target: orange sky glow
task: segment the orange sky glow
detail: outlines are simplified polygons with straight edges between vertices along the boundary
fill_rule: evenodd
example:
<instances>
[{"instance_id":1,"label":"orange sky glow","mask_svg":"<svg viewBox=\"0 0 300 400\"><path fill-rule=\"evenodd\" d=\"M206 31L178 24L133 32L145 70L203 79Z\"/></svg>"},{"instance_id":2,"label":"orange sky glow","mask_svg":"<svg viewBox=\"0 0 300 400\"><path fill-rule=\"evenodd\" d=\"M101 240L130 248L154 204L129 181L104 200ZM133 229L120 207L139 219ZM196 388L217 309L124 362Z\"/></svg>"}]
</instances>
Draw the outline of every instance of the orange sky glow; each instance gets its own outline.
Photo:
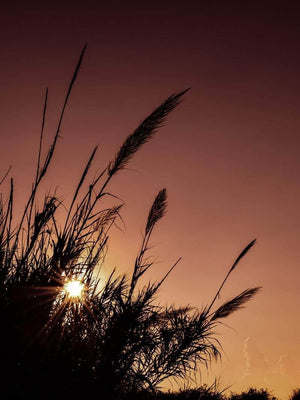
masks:
<instances>
[{"instance_id":1,"label":"orange sky glow","mask_svg":"<svg viewBox=\"0 0 300 400\"><path fill-rule=\"evenodd\" d=\"M202 373L202 384L220 377L221 387L231 386L229 391L239 391L251 386L268 388L284 400L300 383L300 323L299 315L300 293L299 243L300 233L300 186L299 39L300 4L272 2L172 1L98 1L86 0L73 3L53 1L6 2L1 12L0 119L1 145L0 171L1 177L11 163L15 183L16 205L21 205L30 190L35 168L44 92L49 86L49 106L45 141L50 143L67 86L84 43L88 43L87 52L66 113L56 154L45 185L45 194L51 186L65 202L70 201L81 172L94 146L100 144L92 175L107 165L124 139L152 109L170 94L191 87L183 102L169 117L166 123L116 178L108 190L126 203L122 214L126 227L125 232L116 230L112 234L105 268L117 267L121 271L131 271L148 211L157 192L165 186L168 192L168 213L154 230L152 255L156 262L148 276L158 280L178 258L183 257L160 291L160 302L202 307L211 300L232 263L245 245L257 237L257 242L230 278L221 294L221 302L249 287L262 286L263 290L244 308L228 319L219 336L224 351L222 361Z\"/></svg>"}]
</instances>

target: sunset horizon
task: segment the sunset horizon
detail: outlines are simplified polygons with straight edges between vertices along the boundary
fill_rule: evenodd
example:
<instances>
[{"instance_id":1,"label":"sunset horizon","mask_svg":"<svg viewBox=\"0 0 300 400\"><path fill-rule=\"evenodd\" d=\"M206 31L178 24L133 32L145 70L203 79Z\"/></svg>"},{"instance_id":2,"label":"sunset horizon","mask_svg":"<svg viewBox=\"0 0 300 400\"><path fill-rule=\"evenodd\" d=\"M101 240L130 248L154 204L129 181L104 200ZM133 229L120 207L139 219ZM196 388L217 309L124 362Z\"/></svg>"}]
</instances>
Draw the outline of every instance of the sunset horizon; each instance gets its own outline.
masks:
<instances>
[{"instance_id":1,"label":"sunset horizon","mask_svg":"<svg viewBox=\"0 0 300 400\"><path fill-rule=\"evenodd\" d=\"M201 368L190 380L167 380L160 386L164 391L213 384L216 380L227 396L254 388L267 390L280 400L287 400L300 385L299 261L298 242L300 232L299 137L299 28L300 6L290 4L237 4L186 2L105 3L87 0L68 6L67 2L5 4L1 19L3 38L0 103L2 107L0 180L8 173L1 185L4 209L9 206L9 196L13 179L13 206L12 227L17 227L34 186L43 112L45 125L40 156L40 172L55 137L55 149L45 178L41 179L35 205L28 208L33 224L27 238L28 251L15 257L19 265L35 247L29 241L38 238L39 220L33 218L35 212L49 220L53 212L62 227L62 238L78 231L69 208L76 209L78 203L71 201L84 170L88 165L80 191L100 199L103 210L112 210L97 224L108 223L107 239L101 236L103 243L99 288L104 286L113 270L132 278L128 299L135 291L135 278L141 284L164 281L155 295L157 303L172 308L189 306L200 312L210 304L216 309L244 291L260 288L259 292L249 292L249 299L212 332L222 345L221 359ZM56 295L45 331L68 310L63 325L82 308L95 315L89 300L95 293L94 277L80 262L86 255L81 253L73 275L60 267L49 277L59 285L41 292ZM136 271L137 256L146 242L152 267ZM60 125L59 118L76 64L75 81ZM250 242L249 251L242 256L223 287L222 282L236 259ZM136 142L126 141L140 127L145 136ZM155 203L160 215L152 226L149 219ZM93 185L100 177L104 183L98 197ZM53 248L53 260L59 253L58 242ZM92 207L86 218L96 218ZM140 124L151 115L146 125Z\"/></svg>"}]
</instances>

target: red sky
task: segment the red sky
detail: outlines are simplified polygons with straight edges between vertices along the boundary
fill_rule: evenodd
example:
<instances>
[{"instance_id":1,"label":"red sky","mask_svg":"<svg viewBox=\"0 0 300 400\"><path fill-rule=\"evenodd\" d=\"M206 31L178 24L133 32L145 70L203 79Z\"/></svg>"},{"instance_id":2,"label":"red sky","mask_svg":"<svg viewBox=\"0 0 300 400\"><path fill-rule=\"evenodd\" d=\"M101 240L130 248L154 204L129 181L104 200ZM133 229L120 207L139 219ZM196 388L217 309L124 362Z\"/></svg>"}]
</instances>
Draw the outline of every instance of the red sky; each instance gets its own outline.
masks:
<instances>
[{"instance_id":1,"label":"red sky","mask_svg":"<svg viewBox=\"0 0 300 400\"><path fill-rule=\"evenodd\" d=\"M126 233L116 232L111 239L107 268L117 265L123 272L131 269L149 207L158 190L167 186L169 198L168 214L155 230L153 255L160 261L153 269L151 279L158 279L179 256L183 259L161 291L161 302L201 306L210 301L229 267L242 248L253 238L257 238L257 244L242 262L222 293L222 301L249 287L263 285L263 290L245 309L228 319L229 328L224 328L220 337L225 353L223 360L204 380L220 375L222 384L234 391L253 385L269 388L284 399L300 381L299 264L300 212L299 159L299 81L300 6L282 2L162 1L84 1L11 1L2 6L0 19L1 33L0 97L1 115L1 175L11 163L16 185L16 203L20 204L30 189L35 163L45 86L50 89L47 137L50 142L68 83L82 47L87 41L88 49L62 128L59 147L45 187L58 187L58 192L67 202L93 146L99 144L100 149L93 171L105 166L124 139L151 110L171 93L190 87L184 101L152 140L136 156L127 170L120 174L110 189L127 203L122 215L126 224Z\"/></svg>"}]
</instances>

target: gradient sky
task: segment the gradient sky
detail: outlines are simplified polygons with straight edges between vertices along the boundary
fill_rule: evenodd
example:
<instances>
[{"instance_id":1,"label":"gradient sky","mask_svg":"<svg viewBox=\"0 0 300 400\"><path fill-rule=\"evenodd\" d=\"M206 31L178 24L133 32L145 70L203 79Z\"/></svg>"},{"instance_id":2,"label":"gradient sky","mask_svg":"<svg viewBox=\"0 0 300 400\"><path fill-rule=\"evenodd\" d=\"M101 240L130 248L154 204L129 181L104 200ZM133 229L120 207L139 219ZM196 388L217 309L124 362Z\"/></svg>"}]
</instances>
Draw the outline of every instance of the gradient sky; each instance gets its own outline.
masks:
<instances>
[{"instance_id":1,"label":"gradient sky","mask_svg":"<svg viewBox=\"0 0 300 400\"><path fill-rule=\"evenodd\" d=\"M86 41L89 46L62 128L59 146L44 189L58 186L58 192L67 203L70 198L79 175L93 147L98 143L100 147L93 172L106 166L123 140L152 109L171 93L190 87L184 101L169 117L167 123L130 163L128 170L121 172L109 189L126 202L122 215L126 225L126 233L116 231L111 238L107 268L117 265L121 271L131 271L148 210L158 190L167 186L169 201L168 212L154 233L152 254L158 261L149 276L157 280L179 256L183 258L160 292L160 300L169 304L203 306L212 299L220 282L237 255L250 240L257 237L257 243L232 276L220 298L224 300L251 286L263 286L263 291L245 308L227 320L228 328L222 328L220 337L224 350L223 362L202 376L204 382L220 376L221 384L237 391L252 385L273 389L275 394L284 398L300 383L299 260L300 220L299 93L300 6L291 2L171 1L29 1L8 1L1 8L0 120L1 144L0 170L2 175L11 163L16 183L16 204L20 205L29 191L34 172L45 87L50 87L46 142L50 142L63 98L79 54Z\"/></svg>"}]
</instances>

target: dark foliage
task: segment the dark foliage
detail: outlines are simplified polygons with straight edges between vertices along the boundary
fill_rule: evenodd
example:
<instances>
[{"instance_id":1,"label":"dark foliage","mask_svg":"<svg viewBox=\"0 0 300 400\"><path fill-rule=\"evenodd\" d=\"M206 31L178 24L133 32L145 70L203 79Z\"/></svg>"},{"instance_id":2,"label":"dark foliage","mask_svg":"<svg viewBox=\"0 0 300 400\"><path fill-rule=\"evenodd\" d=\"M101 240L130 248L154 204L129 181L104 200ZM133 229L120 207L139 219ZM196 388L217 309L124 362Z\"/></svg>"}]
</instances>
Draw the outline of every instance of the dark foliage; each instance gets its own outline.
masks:
<instances>
[{"instance_id":1,"label":"dark foliage","mask_svg":"<svg viewBox=\"0 0 300 400\"><path fill-rule=\"evenodd\" d=\"M300 400L300 389L298 388L296 389L294 389L292 394L289 399L290 400Z\"/></svg>"},{"instance_id":2,"label":"dark foliage","mask_svg":"<svg viewBox=\"0 0 300 400\"><path fill-rule=\"evenodd\" d=\"M261 388L262 389L250 388L248 390L243 392L239 394L231 394L230 399L231 400L277 400L277 398L272 395L268 390Z\"/></svg>"}]
</instances>

